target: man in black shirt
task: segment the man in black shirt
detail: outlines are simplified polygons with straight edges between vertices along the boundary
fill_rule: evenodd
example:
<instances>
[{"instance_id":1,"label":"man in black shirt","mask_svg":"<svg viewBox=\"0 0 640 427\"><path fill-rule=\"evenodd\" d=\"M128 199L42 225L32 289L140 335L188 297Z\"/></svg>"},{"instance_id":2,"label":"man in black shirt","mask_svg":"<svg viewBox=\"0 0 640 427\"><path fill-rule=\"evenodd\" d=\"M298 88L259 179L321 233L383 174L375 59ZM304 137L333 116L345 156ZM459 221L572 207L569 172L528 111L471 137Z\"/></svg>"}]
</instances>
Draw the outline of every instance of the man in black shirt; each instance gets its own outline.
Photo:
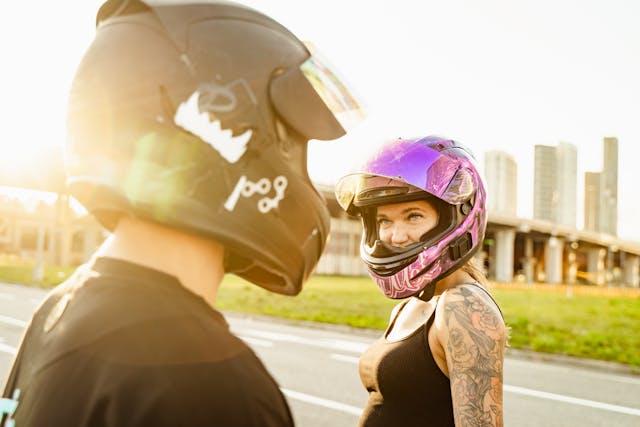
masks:
<instances>
[{"instance_id":1,"label":"man in black shirt","mask_svg":"<svg viewBox=\"0 0 640 427\"><path fill-rule=\"evenodd\" d=\"M129 0L108 0L98 11L96 36L78 68L71 90L68 114L67 183L72 194L112 233L88 263L52 292L34 316L26 332L4 390L1 409L3 426L292 426L292 415L277 384L251 349L230 333L227 323L215 307L217 292L224 273L234 273L270 291L295 296L316 265L329 233L329 216L323 200L306 175L306 147L308 139L334 139L344 134L343 112L353 116L359 106L341 83L294 35L270 18L254 10L227 2L178 3Z\"/></svg>"}]
</instances>

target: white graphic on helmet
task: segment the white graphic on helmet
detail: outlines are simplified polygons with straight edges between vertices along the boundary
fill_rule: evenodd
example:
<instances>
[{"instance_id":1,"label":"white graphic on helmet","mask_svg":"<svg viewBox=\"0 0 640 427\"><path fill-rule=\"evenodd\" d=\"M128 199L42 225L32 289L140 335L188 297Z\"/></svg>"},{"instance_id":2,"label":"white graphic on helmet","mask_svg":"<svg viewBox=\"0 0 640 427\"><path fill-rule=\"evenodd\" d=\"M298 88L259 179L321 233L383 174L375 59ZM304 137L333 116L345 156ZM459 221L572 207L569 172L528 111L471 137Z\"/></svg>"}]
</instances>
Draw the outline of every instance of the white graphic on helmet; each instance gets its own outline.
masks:
<instances>
[{"instance_id":1,"label":"white graphic on helmet","mask_svg":"<svg viewBox=\"0 0 640 427\"><path fill-rule=\"evenodd\" d=\"M231 130L221 128L220 120L211 121L207 111L201 112L199 106L200 91L198 90L191 95L187 101L180 104L176 111L174 118L175 124L197 136L217 150L228 162L233 163L237 162L245 152L247 148L247 144L251 138L252 134L252 130L248 130L240 135L234 137Z\"/></svg>"},{"instance_id":2,"label":"white graphic on helmet","mask_svg":"<svg viewBox=\"0 0 640 427\"><path fill-rule=\"evenodd\" d=\"M278 207L280 201L284 198L284 194L288 184L287 178L281 175L276 177L272 182L267 178L262 178L256 183L249 181L243 174L238 181L233 191L224 204L225 209L231 212L235 209L236 204L241 196L249 198L253 196L256 192L264 196L271 191L272 186L276 193L276 196L272 198L266 197L260 199L257 205L260 212L264 214L269 212L272 209Z\"/></svg>"}]
</instances>

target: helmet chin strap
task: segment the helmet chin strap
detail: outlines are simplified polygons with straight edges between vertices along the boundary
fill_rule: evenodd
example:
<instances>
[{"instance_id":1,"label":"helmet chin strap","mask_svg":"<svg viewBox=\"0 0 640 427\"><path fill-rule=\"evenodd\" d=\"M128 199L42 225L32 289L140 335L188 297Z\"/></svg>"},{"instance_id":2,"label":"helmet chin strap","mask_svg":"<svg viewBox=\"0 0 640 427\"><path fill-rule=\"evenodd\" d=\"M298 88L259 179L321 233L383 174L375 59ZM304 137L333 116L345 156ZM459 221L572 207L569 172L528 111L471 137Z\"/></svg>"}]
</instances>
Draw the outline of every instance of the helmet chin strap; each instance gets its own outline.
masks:
<instances>
[{"instance_id":1,"label":"helmet chin strap","mask_svg":"<svg viewBox=\"0 0 640 427\"><path fill-rule=\"evenodd\" d=\"M428 301L432 299L435 292L435 282L431 282L417 294L415 296L419 299L423 301Z\"/></svg>"}]
</instances>

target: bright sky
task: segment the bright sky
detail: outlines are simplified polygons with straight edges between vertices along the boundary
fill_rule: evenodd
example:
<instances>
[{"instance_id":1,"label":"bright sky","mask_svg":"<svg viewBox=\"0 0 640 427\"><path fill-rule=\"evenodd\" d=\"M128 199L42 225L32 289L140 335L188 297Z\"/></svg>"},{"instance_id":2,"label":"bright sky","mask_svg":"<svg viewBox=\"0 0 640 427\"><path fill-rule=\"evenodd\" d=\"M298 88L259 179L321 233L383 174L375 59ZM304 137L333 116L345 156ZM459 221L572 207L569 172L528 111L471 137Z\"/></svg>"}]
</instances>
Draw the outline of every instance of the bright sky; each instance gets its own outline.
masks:
<instances>
[{"instance_id":1,"label":"bright sky","mask_svg":"<svg viewBox=\"0 0 640 427\"><path fill-rule=\"evenodd\" d=\"M640 3L634 0L427 0L347 1L241 0L282 22L303 40L313 40L366 103L369 113L367 120L349 136L335 142L313 142L310 151L310 174L315 180L330 183L350 171L370 148L391 137L439 134L454 138L472 148L483 166L485 150L501 149L513 155L518 163L518 215L528 218L532 215L533 162L534 144L554 145L562 141L578 146L577 225L582 225L584 171L599 171L602 166L602 137L615 135L619 140L619 236L640 242L640 198L636 186L640 179L640 170L635 162L640 156ZM67 95L74 70L94 34L94 18L101 0L70 0L63 3L37 0L29 2L10 2L0 18L0 38L4 57L0 90L2 95L3 131L1 155L34 152L63 143Z\"/></svg>"}]
</instances>

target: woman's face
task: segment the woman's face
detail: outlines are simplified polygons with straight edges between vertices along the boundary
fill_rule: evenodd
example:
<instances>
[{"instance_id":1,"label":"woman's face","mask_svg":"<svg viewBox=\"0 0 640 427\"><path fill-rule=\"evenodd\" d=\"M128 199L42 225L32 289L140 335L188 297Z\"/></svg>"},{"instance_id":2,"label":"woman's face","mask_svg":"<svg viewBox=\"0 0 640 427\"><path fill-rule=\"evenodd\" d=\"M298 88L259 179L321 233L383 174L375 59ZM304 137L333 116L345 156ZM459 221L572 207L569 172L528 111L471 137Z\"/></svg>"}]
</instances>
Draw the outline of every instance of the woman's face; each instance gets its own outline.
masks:
<instances>
[{"instance_id":1,"label":"woman's face","mask_svg":"<svg viewBox=\"0 0 640 427\"><path fill-rule=\"evenodd\" d=\"M398 247L403 247L419 241L422 235L436 226L438 221L438 213L427 201L421 200L379 206L377 209L377 221L379 233L379 238L386 243Z\"/></svg>"}]
</instances>

